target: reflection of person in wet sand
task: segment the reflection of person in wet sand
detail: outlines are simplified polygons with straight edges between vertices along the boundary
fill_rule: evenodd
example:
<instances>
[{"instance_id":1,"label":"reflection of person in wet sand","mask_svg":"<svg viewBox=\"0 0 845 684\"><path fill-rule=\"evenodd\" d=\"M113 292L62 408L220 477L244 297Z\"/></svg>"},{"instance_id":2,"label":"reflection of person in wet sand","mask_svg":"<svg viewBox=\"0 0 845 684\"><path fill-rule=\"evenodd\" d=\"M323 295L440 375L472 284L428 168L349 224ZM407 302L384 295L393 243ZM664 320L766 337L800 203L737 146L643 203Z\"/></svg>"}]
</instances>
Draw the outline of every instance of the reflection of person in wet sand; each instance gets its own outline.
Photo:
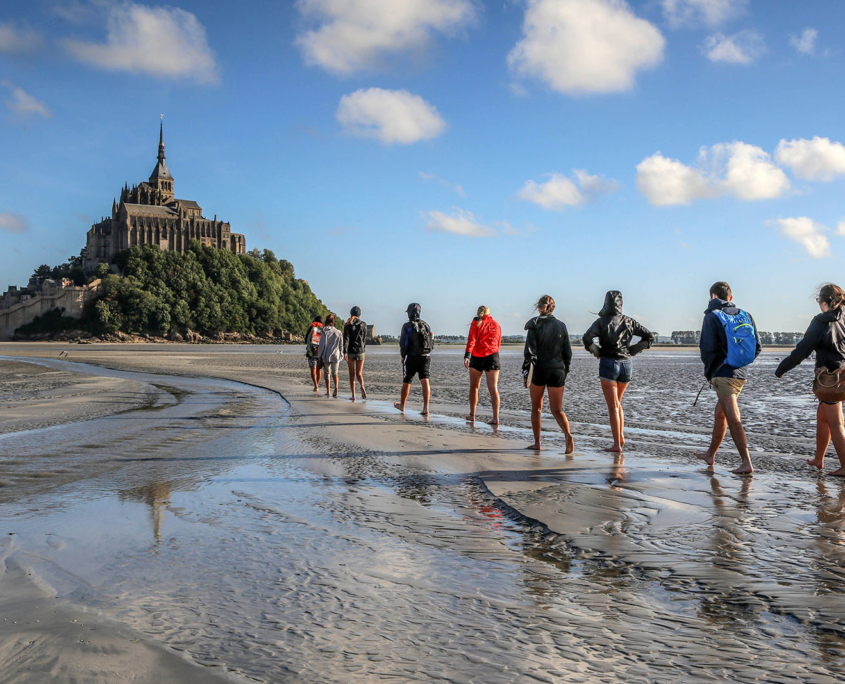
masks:
<instances>
[{"instance_id":1,"label":"reflection of person in wet sand","mask_svg":"<svg viewBox=\"0 0 845 684\"><path fill-rule=\"evenodd\" d=\"M525 328L527 332L524 353L523 373L525 386L529 387L532 406L531 419L534 442L528 449L541 450L542 415L544 395L548 389L550 410L557 423L564 432L566 439L566 454L571 454L574 450L574 442L568 420L562 408L565 381L571 362L572 354L568 331L566 325L552 315L556 305L552 296L545 295L540 298L535 307L539 315L526 323Z\"/></svg>"},{"instance_id":2,"label":"reflection of person in wet sand","mask_svg":"<svg viewBox=\"0 0 845 684\"><path fill-rule=\"evenodd\" d=\"M633 319L622 314L623 297L619 291L611 290L606 293L604 305L598 314L599 318L592 324L583 337L584 347L600 359L599 374L603 393L608 409L613 441L613 445L604 450L611 452L621 452L624 444L624 414L621 401L631 379L632 371L631 357L643 350L649 348L655 336ZM632 338L636 336L641 339L638 343L631 345ZM598 345L594 342L598 337Z\"/></svg>"},{"instance_id":3,"label":"reflection of person in wet sand","mask_svg":"<svg viewBox=\"0 0 845 684\"><path fill-rule=\"evenodd\" d=\"M757 357L762 350L756 325L750 315L733 305L731 288L728 283L719 281L710 288L711 298L703 320L700 342L701 357L705 367L705 376L717 394L717 402L711 444L706 452L695 452L696 456L712 468L715 462L715 456L728 430L742 460L740 467L733 470L733 474L746 475L753 473L753 468L737 399L747 381L747 365ZM728 355L743 342L750 348L746 350L747 362L743 365L729 365ZM730 349L726 329L731 328L731 345Z\"/></svg>"},{"instance_id":4,"label":"reflection of person in wet sand","mask_svg":"<svg viewBox=\"0 0 845 684\"><path fill-rule=\"evenodd\" d=\"M802 340L790 354L782 360L774 374L779 378L798 365L812 353L816 354L813 390L819 401L817 416L816 450L813 458L806 461L810 465L823 470L825 455L832 439L841 467L829 474L845 478L845 429L843 425L842 402L845 398L845 305L845 291L836 285L830 283L821 287L816 298L821 312L814 317Z\"/></svg>"}]
</instances>

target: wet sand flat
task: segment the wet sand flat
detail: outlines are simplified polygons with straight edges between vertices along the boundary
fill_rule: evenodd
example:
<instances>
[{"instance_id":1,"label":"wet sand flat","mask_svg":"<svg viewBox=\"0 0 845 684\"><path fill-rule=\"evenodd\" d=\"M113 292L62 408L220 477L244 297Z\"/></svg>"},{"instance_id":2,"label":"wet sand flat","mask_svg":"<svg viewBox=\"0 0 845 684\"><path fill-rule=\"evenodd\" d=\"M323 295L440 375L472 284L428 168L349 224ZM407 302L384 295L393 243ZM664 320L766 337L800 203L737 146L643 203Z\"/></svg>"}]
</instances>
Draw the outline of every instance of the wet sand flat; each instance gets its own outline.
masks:
<instances>
[{"instance_id":1,"label":"wet sand flat","mask_svg":"<svg viewBox=\"0 0 845 684\"><path fill-rule=\"evenodd\" d=\"M63 429L66 465L76 476L29 477L55 463L39 431L0 436L0 510L7 575L0 583L0 607L20 598L25 590L6 581L16 568L26 567L54 605L118 625L169 654L183 654L200 672L265 681L678 681L833 681L845 673L842 535L845 507L844 485L810 474L802 457L812 446L812 407L800 382L778 386L767 378L779 353L764 356L741 402L758 471L754 478L734 478L729 440L713 474L705 471L690 454L708 440L712 396L691 408L700 372L695 355L682 352L638 356L627 412L630 446L623 460L598 451L610 437L591 357L578 355L564 401L576 434L576 454L567 458L549 421L546 452L528 454L526 395L518 383L519 353L505 354L503 427L467 426L461 350L442 350L434 357L434 416L392 410L399 369L393 350L367 351L371 399L362 404L313 396L298 348L91 347L71 351L71 359L114 370L100 372L166 393L149 409L96 418ZM1 345L0 354L49 357L57 353L52 345ZM97 375L93 367L65 365L56 369ZM69 647L44 645L45 653L65 653ZM0 648L16 637L2 632Z\"/></svg>"}]
</instances>

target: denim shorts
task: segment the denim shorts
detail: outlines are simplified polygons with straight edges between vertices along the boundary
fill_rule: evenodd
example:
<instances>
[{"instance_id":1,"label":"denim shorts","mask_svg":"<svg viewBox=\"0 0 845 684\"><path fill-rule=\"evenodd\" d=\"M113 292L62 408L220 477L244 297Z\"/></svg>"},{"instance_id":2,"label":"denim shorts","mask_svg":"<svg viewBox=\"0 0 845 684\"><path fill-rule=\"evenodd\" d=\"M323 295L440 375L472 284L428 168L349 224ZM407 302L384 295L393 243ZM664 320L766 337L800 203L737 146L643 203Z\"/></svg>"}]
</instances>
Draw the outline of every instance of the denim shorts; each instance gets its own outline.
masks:
<instances>
[{"instance_id":1,"label":"denim shorts","mask_svg":"<svg viewBox=\"0 0 845 684\"><path fill-rule=\"evenodd\" d=\"M630 382L632 374L632 362L630 359L618 360L606 357L601 357L599 367L599 375L601 379L613 382L626 383Z\"/></svg>"}]
</instances>

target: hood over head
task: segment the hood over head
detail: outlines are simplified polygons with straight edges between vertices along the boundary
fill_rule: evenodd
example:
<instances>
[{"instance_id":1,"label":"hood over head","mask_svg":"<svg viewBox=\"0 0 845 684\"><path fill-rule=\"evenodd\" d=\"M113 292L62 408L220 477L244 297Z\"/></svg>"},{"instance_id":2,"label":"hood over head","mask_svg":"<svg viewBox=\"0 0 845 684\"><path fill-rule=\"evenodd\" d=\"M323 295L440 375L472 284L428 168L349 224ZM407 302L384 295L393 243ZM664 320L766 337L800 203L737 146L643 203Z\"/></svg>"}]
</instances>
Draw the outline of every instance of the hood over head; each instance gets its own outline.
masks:
<instances>
[{"instance_id":1,"label":"hood over head","mask_svg":"<svg viewBox=\"0 0 845 684\"><path fill-rule=\"evenodd\" d=\"M412 303L408 305L406 312L409 320L419 319L421 314L421 308L420 304L416 303Z\"/></svg>"},{"instance_id":2,"label":"hood over head","mask_svg":"<svg viewBox=\"0 0 845 684\"><path fill-rule=\"evenodd\" d=\"M612 316L622 314L623 298L620 291L612 290L606 293L604 304L599 313L600 316Z\"/></svg>"},{"instance_id":3,"label":"hood over head","mask_svg":"<svg viewBox=\"0 0 845 684\"><path fill-rule=\"evenodd\" d=\"M350 311L350 316L356 316L360 317L361 313L361 308L358 306L353 306Z\"/></svg>"}]
</instances>

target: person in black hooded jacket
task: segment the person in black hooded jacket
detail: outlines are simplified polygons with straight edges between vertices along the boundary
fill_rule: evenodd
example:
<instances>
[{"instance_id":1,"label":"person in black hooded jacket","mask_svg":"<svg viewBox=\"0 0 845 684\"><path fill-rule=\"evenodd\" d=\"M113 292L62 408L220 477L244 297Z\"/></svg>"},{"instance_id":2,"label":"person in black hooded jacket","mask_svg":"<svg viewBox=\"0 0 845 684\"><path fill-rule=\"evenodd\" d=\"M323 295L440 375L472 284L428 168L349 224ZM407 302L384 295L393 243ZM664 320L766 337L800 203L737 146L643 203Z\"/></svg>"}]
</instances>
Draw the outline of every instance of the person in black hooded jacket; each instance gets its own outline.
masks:
<instances>
[{"instance_id":1,"label":"person in black hooded jacket","mask_svg":"<svg viewBox=\"0 0 845 684\"><path fill-rule=\"evenodd\" d=\"M529 386L532 406L531 423L535 442L526 448L536 450L541 450L541 435L544 394L548 391L550 411L566 437L566 455L574 452L574 442L568 419L562 408L565 381L571 364L572 353L567 326L552 315L555 307L554 299L547 294L540 298L535 307L539 315L525 323L526 337L523 370L525 386Z\"/></svg>"},{"instance_id":2,"label":"person in black hooded jacket","mask_svg":"<svg viewBox=\"0 0 845 684\"><path fill-rule=\"evenodd\" d=\"M614 445L604 451L621 453L624 442L624 413L621 405L621 401L632 375L632 366L631 357L650 347L654 339L654 335L635 320L622 314L623 299L620 291L612 290L606 293L604 304L599 313L599 317L582 337L585 348L599 358L599 373L602 389L608 409ZM639 337L640 341L631 346L632 337Z\"/></svg>"},{"instance_id":3,"label":"person in black hooded jacket","mask_svg":"<svg viewBox=\"0 0 845 684\"><path fill-rule=\"evenodd\" d=\"M775 372L776 377L781 377L815 352L816 380L814 384L814 392L818 398L816 448L814 458L806 460L810 465L823 470L825 457L831 438L840 462L840 468L829 474L845 478L845 429L843 425L842 402L845 398L845 393L837 381L840 373L845 377L845 291L830 282L820 288L816 299L821 311L811 322L803 338L789 355L782 360Z\"/></svg>"},{"instance_id":4,"label":"person in black hooded jacket","mask_svg":"<svg viewBox=\"0 0 845 684\"><path fill-rule=\"evenodd\" d=\"M360 385L362 398L367 400L367 394L364 386L363 373L367 333L367 324L360 319L361 307L353 306L350 312L350 317L344 327L343 335L344 357L348 364L349 378L351 389L351 401L356 402L356 377Z\"/></svg>"}]
</instances>

